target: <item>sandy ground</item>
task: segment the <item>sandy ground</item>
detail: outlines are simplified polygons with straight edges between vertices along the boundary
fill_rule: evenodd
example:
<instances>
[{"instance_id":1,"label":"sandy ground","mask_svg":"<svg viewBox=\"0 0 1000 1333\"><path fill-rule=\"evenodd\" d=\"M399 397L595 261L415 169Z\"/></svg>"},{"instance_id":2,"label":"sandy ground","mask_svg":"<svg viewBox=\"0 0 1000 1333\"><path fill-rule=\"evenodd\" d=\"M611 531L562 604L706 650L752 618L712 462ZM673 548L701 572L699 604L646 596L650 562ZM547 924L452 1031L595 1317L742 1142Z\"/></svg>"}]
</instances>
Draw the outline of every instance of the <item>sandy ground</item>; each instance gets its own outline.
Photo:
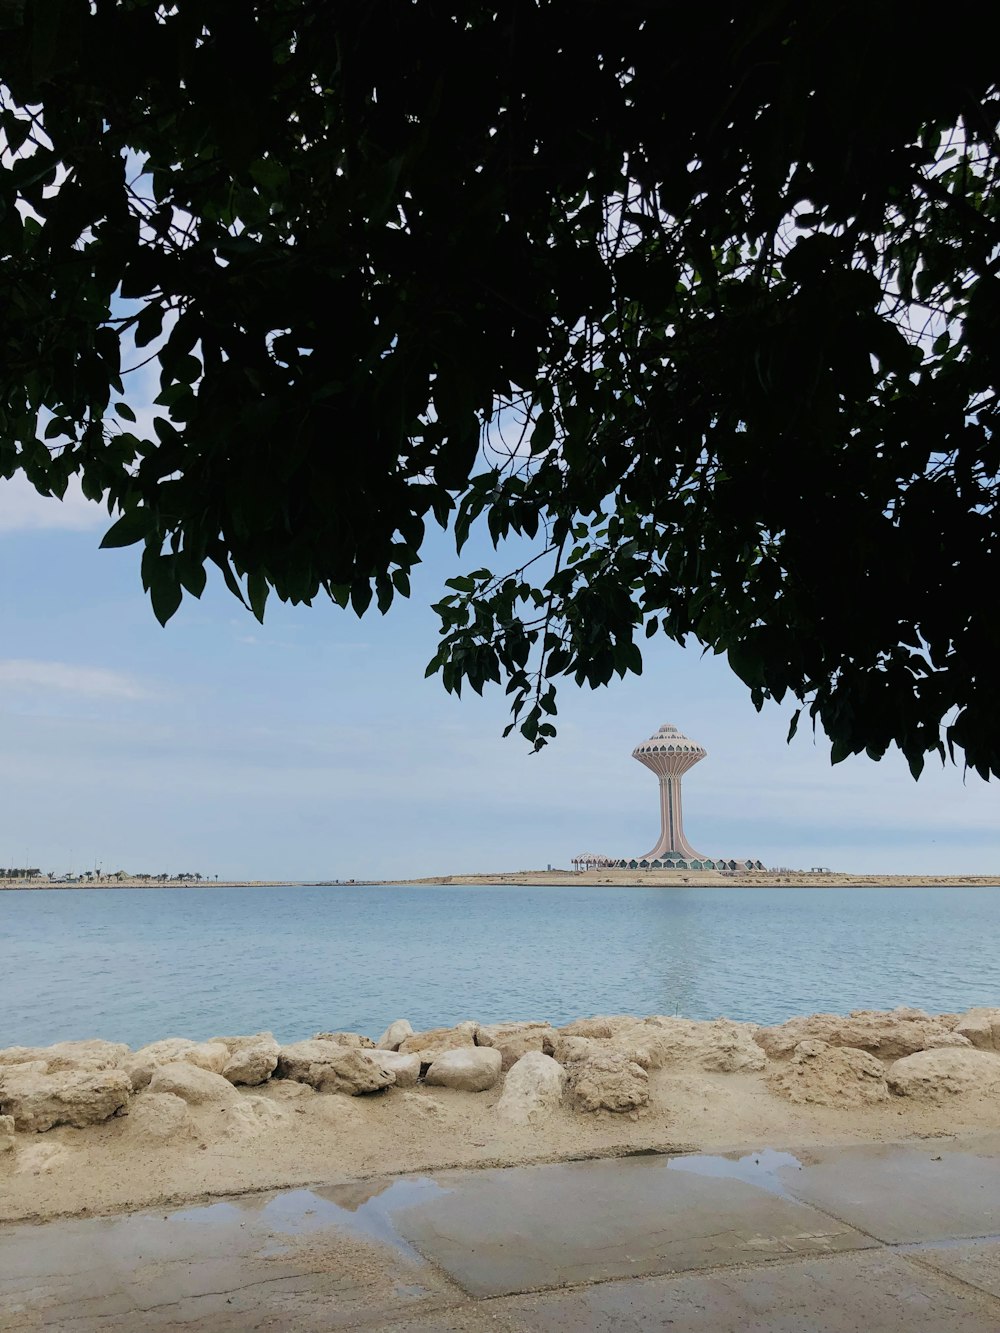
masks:
<instances>
[{"instance_id":1,"label":"sandy ground","mask_svg":"<svg viewBox=\"0 0 1000 1333\"><path fill-rule=\"evenodd\" d=\"M841 1145L974 1134L1000 1130L1000 1103L995 1096L960 1095L935 1104L894 1097L888 1103L857 1109L792 1104L768 1090L762 1074L713 1074L663 1069L650 1072L651 1105L631 1116L557 1109L540 1125L513 1127L495 1114L500 1088L478 1094L422 1087L354 1098L316 1093L304 1085L281 1080L241 1092L254 1114L237 1115L216 1106L194 1107L195 1136L162 1143L145 1141L127 1115L83 1130L60 1128L41 1134L17 1134L17 1151L0 1155L0 1221L107 1213L276 1187L363 1181L367 1176L467 1165L512 1165L657 1150L726 1152L766 1146L808 1152L810 1145Z\"/></svg>"},{"instance_id":2,"label":"sandy ground","mask_svg":"<svg viewBox=\"0 0 1000 1333\"><path fill-rule=\"evenodd\" d=\"M1000 876L854 875L839 872L815 873L796 871L732 872L630 871L601 869L576 873L567 871L524 871L444 876L407 881L415 885L481 885L514 884L539 887L568 885L591 886L682 888L711 887L837 887L850 888L887 887L913 887L1000 886Z\"/></svg>"},{"instance_id":3,"label":"sandy ground","mask_svg":"<svg viewBox=\"0 0 1000 1333\"><path fill-rule=\"evenodd\" d=\"M666 888L727 887L838 887L849 888L886 887L946 887L967 886L1000 887L1000 876L854 875L837 872L815 873L798 871L712 872L592 870L578 873L564 870L521 870L490 873L474 873L389 881L343 881L206 880L200 883L163 883L132 878L104 878L87 884L53 882L43 879L0 882L0 889L78 889L94 888L203 890L215 887L303 887L318 884L325 887L413 886L428 885L481 886L511 884L539 887L573 885Z\"/></svg>"}]
</instances>

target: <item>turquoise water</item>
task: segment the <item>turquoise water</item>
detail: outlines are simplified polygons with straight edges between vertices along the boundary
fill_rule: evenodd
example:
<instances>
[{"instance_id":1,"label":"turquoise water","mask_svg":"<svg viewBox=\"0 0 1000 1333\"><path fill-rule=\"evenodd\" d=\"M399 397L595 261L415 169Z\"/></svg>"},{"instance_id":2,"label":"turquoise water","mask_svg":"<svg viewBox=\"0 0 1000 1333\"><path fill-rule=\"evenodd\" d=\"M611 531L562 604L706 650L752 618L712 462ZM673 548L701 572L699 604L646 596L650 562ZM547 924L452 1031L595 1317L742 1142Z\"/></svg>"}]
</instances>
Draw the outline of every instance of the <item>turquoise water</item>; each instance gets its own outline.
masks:
<instances>
[{"instance_id":1,"label":"turquoise water","mask_svg":"<svg viewBox=\"0 0 1000 1333\"><path fill-rule=\"evenodd\" d=\"M286 1042L333 1028L378 1034L390 1020L406 1016L417 1028L465 1020L548 1019L556 1023L592 1013L678 1014L695 1018L729 1017L771 1023L804 1012L911 1004L938 1012L1000 1002L1000 890L969 888L877 889L643 889L402 886L168 890L53 890L0 892L0 1046L100 1036L137 1045L169 1035L208 1036L270 1028Z\"/></svg>"}]
</instances>

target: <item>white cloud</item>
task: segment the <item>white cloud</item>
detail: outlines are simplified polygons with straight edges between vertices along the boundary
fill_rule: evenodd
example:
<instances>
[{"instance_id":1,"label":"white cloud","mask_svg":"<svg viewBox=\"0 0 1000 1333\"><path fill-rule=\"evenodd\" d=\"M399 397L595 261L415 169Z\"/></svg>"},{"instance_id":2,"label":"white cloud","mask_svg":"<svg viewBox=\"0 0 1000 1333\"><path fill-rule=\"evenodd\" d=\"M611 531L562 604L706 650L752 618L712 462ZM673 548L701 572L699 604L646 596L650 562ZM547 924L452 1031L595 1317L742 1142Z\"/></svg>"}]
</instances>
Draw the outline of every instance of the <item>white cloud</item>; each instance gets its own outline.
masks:
<instances>
[{"instance_id":1,"label":"white cloud","mask_svg":"<svg viewBox=\"0 0 1000 1333\"><path fill-rule=\"evenodd\" d=\"M0 659L0 689L42 692L64 692L98 698L112 698L122 700L141 700L153 697L152 692L135 678L106 668L82 666L70 663L21 659Z\"/></svg>"},{"instance_id":2,"label":"white cloud","mask_svg":"<svg viewBox=\"0 0 1000 1333\"><path fill-rule=\"evenodd\" d=\"M112 521L102 506L85 498L76 479L72 479L62 500L41 495L22 474L17 474L14 478L0 481L0 533L24 531L37 531L50 529L80 531L109 526Z\"/></svg>"}]
</instances>

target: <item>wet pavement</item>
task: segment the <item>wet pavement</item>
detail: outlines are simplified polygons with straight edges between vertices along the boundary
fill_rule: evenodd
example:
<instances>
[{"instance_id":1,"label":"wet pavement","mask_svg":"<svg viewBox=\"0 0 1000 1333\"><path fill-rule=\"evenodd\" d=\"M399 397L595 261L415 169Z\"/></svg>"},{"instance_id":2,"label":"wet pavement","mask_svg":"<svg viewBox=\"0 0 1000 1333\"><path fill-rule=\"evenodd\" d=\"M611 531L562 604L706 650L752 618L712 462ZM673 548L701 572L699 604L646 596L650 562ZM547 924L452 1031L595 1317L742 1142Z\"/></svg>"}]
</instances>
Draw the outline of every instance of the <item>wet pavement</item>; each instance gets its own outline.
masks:
<instances>
[{"instance_id":1,"label":"wet pavement","mask_svg":"<svg viewBox=\"0 0 1000 1333\"><path fill-rule=\"evenodd\" d=\"M765 1149L743 1155L634 1157L504 1169L459 1170L249 1196L175 1210L0 1227L0 1329L124 1333L142 1329L314 1331L353 1328L417 1333L421 1330L594 1330L618 1333L890 1333L997 1333L1000 1328L1000 1138L958 1143L926 1142L793 1153Z\"/></svg>"}]
</instances>

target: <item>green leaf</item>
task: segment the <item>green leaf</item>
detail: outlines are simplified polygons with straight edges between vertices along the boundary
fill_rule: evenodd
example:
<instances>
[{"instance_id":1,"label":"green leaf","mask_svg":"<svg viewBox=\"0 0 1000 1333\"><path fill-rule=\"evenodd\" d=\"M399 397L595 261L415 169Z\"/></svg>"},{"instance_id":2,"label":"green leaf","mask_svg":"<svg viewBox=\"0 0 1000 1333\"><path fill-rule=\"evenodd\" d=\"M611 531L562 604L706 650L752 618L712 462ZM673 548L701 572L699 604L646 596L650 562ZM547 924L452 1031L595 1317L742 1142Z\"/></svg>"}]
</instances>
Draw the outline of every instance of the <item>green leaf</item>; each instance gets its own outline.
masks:
<instances>
[{"instance_id":1,"label":"green leaf","mask_svg":"<svg viewBox=\"0 0 1000 1333\"><path fill-rule=\"evenodd\" d=\"M145 539L157 530L158 518L155 512L145 507L137 507L125 512L105 534L100 544L101 548L118 548L134 544Z\"/></svg>"}]
</instances>

